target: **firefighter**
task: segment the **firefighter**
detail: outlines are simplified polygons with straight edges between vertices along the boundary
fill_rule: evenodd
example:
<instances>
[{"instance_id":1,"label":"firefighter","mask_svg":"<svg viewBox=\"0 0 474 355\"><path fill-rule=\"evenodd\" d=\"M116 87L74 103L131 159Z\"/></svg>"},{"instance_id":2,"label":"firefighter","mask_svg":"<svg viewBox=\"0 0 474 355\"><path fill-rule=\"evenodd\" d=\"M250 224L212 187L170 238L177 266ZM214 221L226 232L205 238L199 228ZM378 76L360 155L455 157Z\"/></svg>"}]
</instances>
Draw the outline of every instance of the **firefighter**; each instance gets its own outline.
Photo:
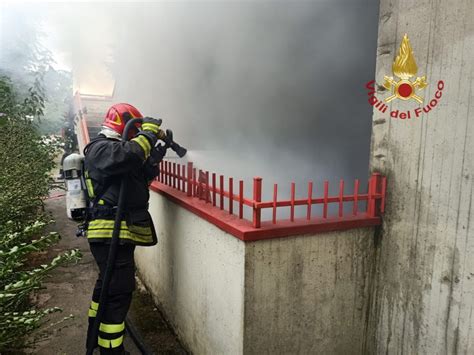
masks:
<instances>
[{"instance_id":1,"label":"firefighter","mask_svg":"<svg viewBox=\"0 0 474 355\"><path fill-rule=\"evenodd\" d=\"M164 135L160 128L161 120L145 117L141 125L141 132L135 128L130 141L122 142L121 138L126 122L132 118L142 117L141 113L130 104L115 104L108 110L99 135L84 148L84 174L90 202L87 220L87 236L92 254L99 268L99 275L93 291L89 313L89 323L87 345L99 346L101 354L127 354L123 346L123 339L125 328L124 321L130 305L135 285L134 251L136 246L151 246L156 244L157 240L152 221L148 211L149 183L158 173L158 164L166 153L166 147L159 145L155 147L157 140ZM97 310L113 229L119 194L121 180L124 175L128 176L128 188L126 193L125 214L121 224L119 244L106 304L104 316L100 324L98 339L91 339L92 329Z\"/></svg>"}]
</instances>

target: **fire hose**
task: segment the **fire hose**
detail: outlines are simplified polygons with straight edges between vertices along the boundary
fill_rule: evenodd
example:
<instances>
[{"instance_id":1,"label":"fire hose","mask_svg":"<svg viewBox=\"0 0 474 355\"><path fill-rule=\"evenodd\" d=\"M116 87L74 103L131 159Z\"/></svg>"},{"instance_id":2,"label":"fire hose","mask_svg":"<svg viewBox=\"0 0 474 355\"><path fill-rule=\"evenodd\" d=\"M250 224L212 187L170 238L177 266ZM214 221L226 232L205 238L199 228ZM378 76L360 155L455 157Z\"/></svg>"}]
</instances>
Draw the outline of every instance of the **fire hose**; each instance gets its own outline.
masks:
<instances>
[{"instance_id":1,"label":"fire hose","mask_svg":"<svg viewBox=\"0 0 474 355\"><path fill-rule=\"evenodd\" d=\"M98 339L99 331L101 321L105 312L105 306L107 301L109 285L111 280L117 252L121 222L124 214L125 198L127 190L128 180L127 175L124 175L121 180L120 190L119 195L116 214L114 222L114 226L105 270L103 277L102 287L100 295L98 308L92 331L92 339ZM165 142L165 147L170 148L180 157L182 157L186 154L187 150L175 142L174 143L172 132L171 130L167 130L165 135L159 138ZM122 135L122 140L123 142L127 141L128 133L131 127L142 122L142 118L135 118L127 122ZM93 354L95 342L93 341L88 344L86 355L91 355Z\"/></svg>"}]
</instances>

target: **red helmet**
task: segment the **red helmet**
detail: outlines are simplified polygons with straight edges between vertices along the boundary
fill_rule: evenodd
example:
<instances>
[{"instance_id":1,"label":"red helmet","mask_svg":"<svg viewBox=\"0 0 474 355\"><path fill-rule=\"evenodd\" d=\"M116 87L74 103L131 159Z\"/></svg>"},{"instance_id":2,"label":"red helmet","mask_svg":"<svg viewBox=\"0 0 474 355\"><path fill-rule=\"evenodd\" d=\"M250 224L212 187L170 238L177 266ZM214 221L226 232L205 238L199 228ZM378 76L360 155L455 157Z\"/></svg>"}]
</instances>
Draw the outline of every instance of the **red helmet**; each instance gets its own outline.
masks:
<instances>
[{"instance_id":1,"label":"red helmet","mask_svg":"<svg viewBox=\"0 0 474 355\"><path fill-rule=\"evenodd\" d=\"M106 114L104 121L102 125L112 129L118 133L122 135L124 129L127 122L132 118L139 118L143 117L141 113L133 106L129 104L125 103L120 103L114 105L110 107Z\"/></svg>"}]
</instances>

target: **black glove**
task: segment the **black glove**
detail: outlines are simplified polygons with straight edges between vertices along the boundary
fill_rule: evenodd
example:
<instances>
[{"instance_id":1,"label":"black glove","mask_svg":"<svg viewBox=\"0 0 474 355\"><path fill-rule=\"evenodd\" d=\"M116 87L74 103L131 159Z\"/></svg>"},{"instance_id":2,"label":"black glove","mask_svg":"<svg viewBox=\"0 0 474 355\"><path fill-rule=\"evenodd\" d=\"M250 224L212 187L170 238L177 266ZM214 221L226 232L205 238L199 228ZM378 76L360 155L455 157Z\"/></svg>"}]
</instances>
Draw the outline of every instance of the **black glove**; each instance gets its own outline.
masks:
<instances>
[{"instance_id":1,"label":"black glove","mask_svg":"<svg viewBox=\"0 0 474 355\"><path fill-rule=\"evenodd\" d=\"M165 145L158 144L151 152L146 164L144 166L144 171L146 178L150 181L160 174L159 168L159 164L165 156L167 149Z\"/></svg>"},{"instance_id":2,"label":"black glove","mask_svg":"<svg viewBox=\"0 0 474 355\"><path fill-rule=\"evenodd\" d=\"M150 156L150 162L152 165L156 165L159 164L166 154L167 148L167 147L160 144L159 144L153 149L152 150Z\"/></svg>"},{"instance_id":3,"label":"black glove","mask_svg":"<svg viewBox=\"0 0 474 355\"><path fill-rule=\"evenodd\" d=\"M149 117L144 117L142 121L141 129L144 131L150 131L158 135L162 121L161 119L156 119Z\"/></svg>"},{"instance_id":4,"label":"black glove","mask_svg":"<svg viewBox=\"0 0 474 355\"><path fill-rule=\"evenodd\" d=\"M152 148L152 151L157 141L164 133L160 128L162 121L161 119L156 119L149 117L144 117L141 126L142 130L137 134L137 137L141 135L145 136L148 140L149 141Z\"/></svg>"},{"instance_id":5,"label":"black glove","mask_svg":"<svg viewBox=\"0 0 474 355\"><path fill-rule=\"evenodd\" d=\"M165 142L165 147L168 148L170 147L172 142L173 142L173 132L169 129L167 129L165 134L161 137L159 138Z\"/></svg>"}]
</instances>

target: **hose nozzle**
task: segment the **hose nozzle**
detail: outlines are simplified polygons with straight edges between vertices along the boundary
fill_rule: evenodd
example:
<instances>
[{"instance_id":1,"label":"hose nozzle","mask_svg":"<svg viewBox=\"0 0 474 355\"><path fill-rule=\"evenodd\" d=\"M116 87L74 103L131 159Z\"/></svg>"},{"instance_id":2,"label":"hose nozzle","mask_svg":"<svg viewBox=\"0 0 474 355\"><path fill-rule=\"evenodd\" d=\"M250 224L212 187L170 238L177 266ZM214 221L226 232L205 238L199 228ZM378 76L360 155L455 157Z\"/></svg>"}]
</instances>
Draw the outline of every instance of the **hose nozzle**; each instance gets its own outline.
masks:
<instances>
[{"instance_id":1,"label":"hose nozzle","mask_svg":"<svg viewBox=\"0 0 474 355\"><path fill-rule=\"evenodd\" d=\"M173 134L172 130L168 129L166 131L166 135L163 139L166 144L181 158L185 156L187 152L187 149L181 146L173 140Z\"/></svg>"},{"instance_id":2,"label":"hose nozzle","mask_svg":"<svg viewBox=\"0 0 474 355\"><path fill-rule=\"evenodd\" d=\"M170 129L166 129L166 133L160 130L159 138L165 142L166 146L170 148L181 158L185 156L187 152L187 149L181 146L173 140L173 133ZM137 123L140 124L142 123L142 118L135 118L128 121L124 129L124 132L122 136L122 141L127 141L128 133L131 127Z\"/></svg>"}]
</instances>

